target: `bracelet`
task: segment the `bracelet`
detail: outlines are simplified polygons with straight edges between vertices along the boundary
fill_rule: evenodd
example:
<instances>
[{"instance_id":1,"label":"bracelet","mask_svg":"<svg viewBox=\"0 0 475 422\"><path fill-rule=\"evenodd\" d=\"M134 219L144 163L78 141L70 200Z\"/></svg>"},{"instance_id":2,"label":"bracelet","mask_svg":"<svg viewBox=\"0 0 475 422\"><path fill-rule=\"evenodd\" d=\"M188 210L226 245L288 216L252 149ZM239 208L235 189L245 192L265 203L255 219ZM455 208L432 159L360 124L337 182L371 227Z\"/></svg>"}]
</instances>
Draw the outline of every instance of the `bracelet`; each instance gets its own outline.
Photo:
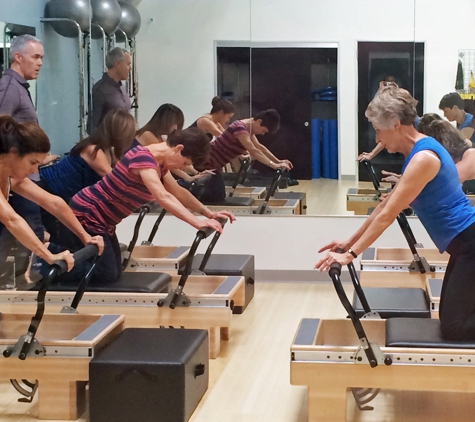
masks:
<instances>
[{"instance_id":1,"label":"bracelet","mask_svg":"<svg viewBox=\"0 0 475 422\"><path fill-rule=\"evenodd\" d=\"M350 248L347 252L351 254L354 258L357 258L357 254Z\"/></svg>"}]
</instances>

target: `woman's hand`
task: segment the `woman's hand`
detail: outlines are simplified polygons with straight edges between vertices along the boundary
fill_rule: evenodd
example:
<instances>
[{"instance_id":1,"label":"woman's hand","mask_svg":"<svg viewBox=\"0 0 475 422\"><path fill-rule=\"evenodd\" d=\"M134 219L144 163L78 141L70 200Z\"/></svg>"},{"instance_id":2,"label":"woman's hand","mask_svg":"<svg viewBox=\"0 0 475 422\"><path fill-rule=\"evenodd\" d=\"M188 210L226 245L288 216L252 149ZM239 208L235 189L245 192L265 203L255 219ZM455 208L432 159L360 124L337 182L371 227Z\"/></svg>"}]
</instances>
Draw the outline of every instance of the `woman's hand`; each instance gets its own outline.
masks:
<instances>
[{"instance_id":1,"label":"woman's hand","mask_svg":"<svg viewBox=\"0 0 475 422\"><path fill-rule=\"evenodd\" d=\"M291 165L287 163L283 162L276 162L270 161L269 166L275 170L277 170L280 168L282 168L289 171L291 170Z\"/></svg>"},{"instance_id":2,"label":"woman's hand","mask_svg":"<svg viewBox=\"0 0 475 422\"><path fill-rule=\"evenodd\" d=\"M293 166L293 165L290 160L285 159L283 160L279 160L280 165L281 164L285 164L289 165L292 170Z\"/></svg>"},{"instance_id":3,"label":"woman's hand","mask_svg":"<svg viewBox=\"0 0 475 422\"><path fill-rule=\"evenodd\" d=\"M323 271L327 271L333 263L337 262L343 266L349 264L353 260L353 256L347 252L342 253L328 252L326 256L316 263L315 268L321 272Z\"/></svg>"},{"instance_id":4,"label":"woman's hand","mask_svg":"<svg viewBox=\"0 0 475 422\"><path fill-rule=\"evenodd\" d=\"M397 174L383 170L380 172L386 177L384 177L380 180L383 182L387 182L396 184L399 180L401 178L401 174Z\"/></svg>"},{"instance_id":5,"label":"woman's hand","mask_svg":"<svg viewBox=\"0 0 475 422\"><path fill-rule=\"evenodd\" d=\"M232 223L235 221L235 217L232 213L228 211L222 210L223 211L216 212L210 211L210 213L206 216L211 219L215 219L215 220L220 218L229 219L230 223Z\"/></svg>"},{"instance_id":6,"label":"woman's hand","mask_svg":"<svg viewBox=\"0 0 475 422\"><path fill-rule=\"evenodd\" d=\"M214 175L215 173L215 172L210 170L206 170L202 172L200 172L190 177L190 181L198 180L203 178L209 175Z\"/></svg>"},{"instance_id":7,"label":"woman's hand","mask_svg":"<svg viewBox=\"0 0 475 422\"><path fill-rule=\"evenodd\" d=\"M98 248L98 256L102 255L102 254L104 250L104 241L102 237L103 236L90 236L84 241L84 245L93 244L97 246Z\"/></svg>"},{"instance_id":8,"label":"woman's hand","mask_svg":"<svg viewBox=\"0 0 475 422\"><path fill-rule=\"evenodd\" d=\"M198 223L196 227L199 230L208 227L212 229L221 234L222 234L222 230L223 230L221 225L217 220L213 219L205 219L201 220L198 220Z\"/></svg>"},{"instance_id":9,"label":"woman's hand","mask_svg":"<svg viewBox=\"0 0 475 422\"><path fill-rule=\"evenodd\" d=\"M371 152L363 152L357 157L357 161L363 161L368 160L368 161L375 157L373 155Z\"/></svg>"},{"instance_id":10,"label":"woman's hand","mask_svg":"<svg viewBox=\"0 0 475 422\"><path fill-rule=\"evenodd\" d=\"M318 252L320 253L326 250L330 250L330 251L334 252L338 249L340 249L346 251L351 247L349 241L339 241L335 240L319 249Z\"/></svg>"},{"instance_id":11,"label":"woman's hand","mask_svg":"<svg viewBox=\"0 0 475 422\"><path fill-rule=\"evenodd\" d=\"M59 261L65 261L67 266L67 272L71 271L74 266L74 259L73 255L69 250L65 250L65 251L55 254L50 254L46 260L47 263L51 265Z\"/></svg>"}]
</instances>

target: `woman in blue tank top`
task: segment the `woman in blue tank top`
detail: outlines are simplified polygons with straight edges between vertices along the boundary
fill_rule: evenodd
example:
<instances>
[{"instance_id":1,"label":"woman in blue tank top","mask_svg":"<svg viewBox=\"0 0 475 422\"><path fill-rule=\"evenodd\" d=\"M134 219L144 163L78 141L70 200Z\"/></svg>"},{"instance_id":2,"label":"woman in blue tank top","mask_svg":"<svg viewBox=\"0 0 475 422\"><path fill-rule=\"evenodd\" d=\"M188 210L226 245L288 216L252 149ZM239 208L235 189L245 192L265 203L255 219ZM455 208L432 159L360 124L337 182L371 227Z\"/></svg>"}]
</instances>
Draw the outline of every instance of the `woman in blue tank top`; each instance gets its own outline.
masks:
<instances>
[{"instance_id":1,"label":"woman in blue tank top","mask_svg":"<svg viewBox=\"0 0 475 422\"><path fill-rule=\"evenodd\" d=\"M414 209L440 252L446 251L451 255L444 279L439 312L442 334L449 339L462 340L475 340L475 211L463 193L454 162L447 150L434 139L418 132L413 125L417 115L416 110L417 101L406 91L396 86L382 88L368 106L366 116L371 121L376 132L376 141L391 153L400 152L406 157L403 167L403 174L393 191L382 201L358 231L346 241L333 241L321 248L319 252L330 250L325 257L315 265L320 271L327 270L334 261L346 265L371 245L396 218L401 211L410 206ZM339 248L346 250L343 254L332 252Z\"/></svg>"}]
</instances>

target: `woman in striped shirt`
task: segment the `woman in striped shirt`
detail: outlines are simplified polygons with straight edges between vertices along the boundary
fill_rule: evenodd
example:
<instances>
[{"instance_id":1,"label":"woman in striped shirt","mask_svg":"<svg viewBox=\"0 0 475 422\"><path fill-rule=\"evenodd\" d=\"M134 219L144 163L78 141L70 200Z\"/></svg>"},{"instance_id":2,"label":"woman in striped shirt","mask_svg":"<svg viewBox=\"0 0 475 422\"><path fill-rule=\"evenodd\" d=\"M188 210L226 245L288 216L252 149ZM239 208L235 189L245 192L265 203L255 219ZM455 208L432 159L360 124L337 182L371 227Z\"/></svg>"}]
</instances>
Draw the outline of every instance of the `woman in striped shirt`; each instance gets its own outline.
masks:
<instances>
[{"instance_id":1,"label":"woman in striped shirt","mask_svg":"<svg viewBox=\"0 0 475 422\"><path fill-rule=\"evenodd\" d=\"M215 219L220 218L229 218L232 223L234 216L227 211L213 212L206 207L185 189L179 186L169 171L173 169L182 169L191 164L198 164L206 161L209 151L209 139L201 129L192 128L172 134L165 142L144 146L140 145L128 151L110 173L97 183L82 190L72 198L70 205L74 213L89 234L104 236L104 256L95 273L98 280L102 283L117 281L122 271L119 243L115 233L116 225L123 219L148 202L155 200L170 213L198 229L209 227L221 233L221 226ZM73 249L79 246L77 237L69 235L63 238L61 243ZM192 213L202 214L207 219L200 219Z\"/></svg>"}]
</instances>

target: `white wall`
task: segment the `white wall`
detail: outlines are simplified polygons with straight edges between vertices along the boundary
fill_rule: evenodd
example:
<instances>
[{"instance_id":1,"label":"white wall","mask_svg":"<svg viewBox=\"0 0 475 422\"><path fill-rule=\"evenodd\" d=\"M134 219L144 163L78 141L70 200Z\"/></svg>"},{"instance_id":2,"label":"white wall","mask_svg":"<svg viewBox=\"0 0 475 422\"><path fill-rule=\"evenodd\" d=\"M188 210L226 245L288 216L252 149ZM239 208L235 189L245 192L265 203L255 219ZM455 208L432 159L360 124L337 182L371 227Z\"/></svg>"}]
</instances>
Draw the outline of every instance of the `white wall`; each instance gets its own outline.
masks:
<instances>
[{"instance_id":1,"label":"white wall","mask_svg":"<svg viewBox=\"0 0 475 422\"><path fill-rule=\"evenodd\" d=\"M425 67L425 110L436 112L440 97L454 90L458 50L462 48L475 49L475 2L471 0L401 0L397 2L370 0L272 0L221 1L217 0L143 0L138 6L142 19L142 27L138 35L140 94L140 125L144 124L162 102L173 102L183 109L188 124L209 109L215 86L214 41L225 40L246 41L339 42L339 119L340 171L342 175L356 175L355 159L357 150L357 41L422 41L426 43Z\"/></svg>"},{"instance_id":2,"label":"white wall","mask_svg":"<svg viewBox=\"0 0 475 422\"><path fill-rule=\"evenodd\" d=\"M234 254L251 254L255 256L256 270L268 270L295 271L312 270L319 257L318 249L334 239L344 240L351 236L364 222L367 216L296 216L290 217L268 216L239 216L235 223L226 225L224 231L215 248L215 253ZM154 241L155 245L191 246L197 230L172 216L165 216ZM375 247L408 247L397 223L393 223L374 244ZM131 240L137 215L126 218L117 228L118 239L127 245ZM435 248L433 243L417 218L410 217L409 222L416 239L427 248ZM138 243L147 239L157 216L145 216L141 229ZM200 249L204 252L208 242L203 241Z\"/></svg>"}]
</instances>

